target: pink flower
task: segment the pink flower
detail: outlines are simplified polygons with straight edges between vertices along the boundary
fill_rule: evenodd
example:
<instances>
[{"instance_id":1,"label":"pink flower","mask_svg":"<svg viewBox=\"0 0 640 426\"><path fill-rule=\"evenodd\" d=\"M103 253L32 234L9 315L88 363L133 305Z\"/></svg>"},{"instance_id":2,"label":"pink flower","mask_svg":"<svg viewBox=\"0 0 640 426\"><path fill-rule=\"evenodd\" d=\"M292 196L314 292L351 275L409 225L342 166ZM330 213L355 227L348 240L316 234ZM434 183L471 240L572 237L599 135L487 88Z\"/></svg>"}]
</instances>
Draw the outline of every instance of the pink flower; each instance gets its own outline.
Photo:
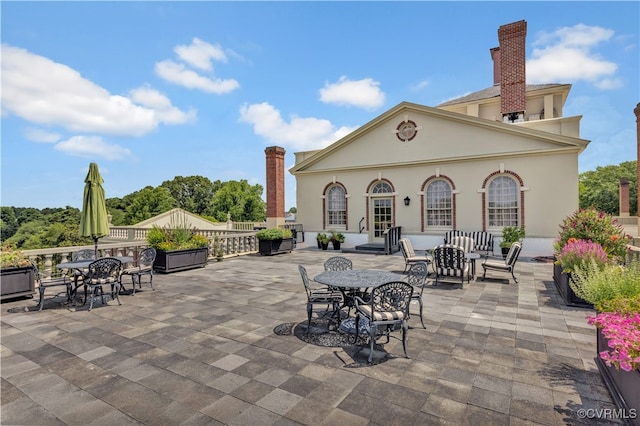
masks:
<instances>
[{"instance_id":1,"label":"pink flower","mask_svg":"<svg viewBox=\"0 0 640 426\"><path fill-rule=\"evenodd\" d=\"M640 313L625 315L614 312L603 312L594 317L588 317L587 320L590 325L594 325L602 330L602 334L607 338L610 351L604 351L599 354L600 358L604 360L607 365L626 371L630 371L640 368Z\"/></svg>"}]
</instances>

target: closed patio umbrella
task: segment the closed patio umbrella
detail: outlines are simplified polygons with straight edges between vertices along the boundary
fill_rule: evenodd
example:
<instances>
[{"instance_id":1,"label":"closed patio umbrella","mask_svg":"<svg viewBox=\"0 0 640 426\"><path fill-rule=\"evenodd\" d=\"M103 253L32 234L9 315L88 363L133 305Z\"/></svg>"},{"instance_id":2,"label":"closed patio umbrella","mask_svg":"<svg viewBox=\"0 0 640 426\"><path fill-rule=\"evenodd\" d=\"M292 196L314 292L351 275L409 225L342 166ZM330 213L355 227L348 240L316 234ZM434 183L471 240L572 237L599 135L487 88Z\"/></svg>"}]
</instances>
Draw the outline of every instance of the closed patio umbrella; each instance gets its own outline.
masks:
<instances>
[{"instance_id":1,"label":"closed patio umbrella","mask_svg":"<svg viewBox=\"0 0 640 426\"><path fill-rule=\"evenodd\" d=\"M85 182L83 202L83 206L80 223L79 232L80 236L86 236L94 238L96 260L98 257L98 239L109 234L109 230L104 190L102 186L103 180L100 174L96 163L90 163L89 170Z\"/></svg>"}]
</instances>

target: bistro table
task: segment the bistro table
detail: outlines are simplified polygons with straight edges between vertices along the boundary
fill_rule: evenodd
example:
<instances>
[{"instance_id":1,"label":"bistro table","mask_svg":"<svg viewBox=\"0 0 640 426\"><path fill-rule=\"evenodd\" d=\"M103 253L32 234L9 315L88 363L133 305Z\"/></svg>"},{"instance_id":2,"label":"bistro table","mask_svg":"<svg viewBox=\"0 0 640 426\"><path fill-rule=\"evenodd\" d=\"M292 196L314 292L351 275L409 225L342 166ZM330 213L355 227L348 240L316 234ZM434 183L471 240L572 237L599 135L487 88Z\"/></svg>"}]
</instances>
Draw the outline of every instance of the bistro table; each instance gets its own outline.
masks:
<instances>
[{"instance_id":1,"label":"bistro table","mask_svg":"<svg viewBox=\"0 0 640 426\"><path fill-rule=\"evenodd\" d=\"M61 270L68 269L74 269L82 274L83 270L88 268L90 264L97 260L95 259L88 259L84 260L80 260L60 263L56 265L56 268ZM129 256L105 256L110 258L114 258L120 261L123 265L129 263L133 261L133 258ZM74 285L74 289L72 290L72 294L77 294L77 289L79 286L76 279Z\"/></svg>"},{"instance_id":2,"label":"bistro table","mask_svg":"<svg viewBox=\"0 0 640 426\"><path fill-rule=\"evenodd\" d=\"M347 307L350 309L355 305L354 297L361 295L370 288L374 288L389 282L396 281L403 281L403 276L399 274L387 271L379 270L368 270L361 270L326 271L319 274L314 277L314 281L327 286L338 288L343 295L343 304L340 309ZM342 321L339 330L351 333L355 333L355 318L348 318ZM361 323L361 330L368 329L368 324Z\"/></svg>"}]
</instances>

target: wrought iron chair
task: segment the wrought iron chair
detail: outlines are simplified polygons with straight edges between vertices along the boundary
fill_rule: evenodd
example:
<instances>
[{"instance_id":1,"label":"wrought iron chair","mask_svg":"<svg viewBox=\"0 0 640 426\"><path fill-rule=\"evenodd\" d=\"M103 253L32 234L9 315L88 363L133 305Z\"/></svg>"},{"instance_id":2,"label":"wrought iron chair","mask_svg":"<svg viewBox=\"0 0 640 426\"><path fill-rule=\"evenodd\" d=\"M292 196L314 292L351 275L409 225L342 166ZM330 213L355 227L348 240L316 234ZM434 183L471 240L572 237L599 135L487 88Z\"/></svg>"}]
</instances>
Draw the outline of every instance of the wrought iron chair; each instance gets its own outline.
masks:
<instances>
[{"instance_id":1,"label":"wrought iron chair","mask_svg":"<svg viewBox=\"0 0 640 426\"><path fill-rule=\"evenodd\" d=\"M153 291L155 291L153 284L153 266L156 256L156 250L150 247L141 251L138 261L138 265L123 270L122 275L127 275L131 276L133 289L131 294L135 296L136 286L136 277L139 288L141 288L141 279L142 275L149 275L150 279L149 283Z\"/></svg>"},{"instance_id":2,"label":"wrought iron chair","mask_svg":"<svg viewBox=\"0 0 640 426\"><path fill-rule=\"evenodd\" d=\"M32 266L34 270L35 280L38 285L39 299L38 310L42 311L44 304L44 298L46 289L54 287L66 286L66 294L67 302L71 301L71 294L72 288L71 281L67 275L65 274L58 278L43 279L36 264L32 261L30 261Z\"/></svg>"},{"instance_id":3,"label":"wrought iron chair","mask_svg":"<svg viewBox=\"0 0 640 426\"><path fill-rule=\"evenodd\" d=\"M425 262L429 264L432 260L431 256L427 255L421 256L416 255L415 251L409 239L405 238L399 239L400 247L401 251L403 255L405 263L405 267L402 273L405 273L408 267L413 264L420 262Z\"/></svg>"},{"instance_id":4,"label":"wrought iron chair","mask_svg":"<svg viewBox=\"0 0 640 426\"><path fill-rule=\"evenodd\" d=\"M466 232L459 230L450 230L452 231L447 231L444 236L444 240L443 243L446 244L451 244L452 238L456 236L466 236Z\"/></svg>"},{"instance_id":5,"label":"wrought iron chair","mask_svg":"<svg viewBox=\"0 0 640 426\"><path fill-rule=\"evenodd\" d=\"M434 247L434 269L436 276L434 285L437 285L439 280L443 277L459 277L463 286L465 277L465 275L470 282L469 264L466 260L464 251L461 247L449 244L445 244Z\"/></svg>"},{"instance_id":6,"label":"wrought iron chair","mask_svg":"<svg viewBox=\"0 0 640 426\"><path fill-rule=\"evenodd\" d=\"M95 249L82 249L72 253L72 261L95 260L96 256ZM72 290L72 294L76 292L79 285L79 281L82 281L84 273L85 273L89 270L85 269L83 270L73 270L73 276L74 286Z\"/></svg>"},{"instance_id":7,"label":"wrought iron chair","mask_svg":"<svg viewBox=\"0 0 640 426\"><path fill-rule=\"evenodd\" d=\"M518 242L514 242L511 247L505 259L494 259L488 258L483 261L482 266L484 270L482 280L484 281L486 275L487 269L505 272L510 272L516 284L518 283L514 273L515 266L522 248L522 244Z\"/></svg>"},{"instance_id":8,"label":"wrought iron chair","mask_svg":"<svg viewBox=\"0 0 640 426\"><path fill-rule=\"evenodd\" d=\"M375 342L377 337L386 336L386 344L390 339L390 332L400 326L402 330L402 339L404 354L409 359L406 348L406 344L408 327L407 320L409 317L409 307L413 291L413 287L407 283L402 281L394 281L382 285L373 289L369 301L365 301L358 297L355 298L356 306L355 334L357 342L359 335L360 328L359 324L361 317L365 319L369 322L369 329L370 351L368 362L371 363L373 359L373 353ZM378 334L378 327L383 327L384 329L381 334Z\"/></svg>"},{"instance_id":9,"label":"wrought iron chair","mask_svg":"<svg viewBox=\"0 0 640 426\"><path fill-rule=\"evenodd\" d=\"M337 314L339 315L341 303L343 299L341 292L326 288L312 288L306 269L303 265L299 265L298 267L305 289L307 297L307 314L308 318L307 333L308 334L311 327L311 319L314 306L318 305L322 305L325 307L324 312L328 311L328 307L332 305L332 318Z\"/></svg>"},{"instance_id":10,"label":"wrought iron chair","mask_svg":"<svg viewBox=\"0 0 640 426\"><path fill-rule=\"evenodd\" d=\"M345 257L341 256L335 256L328 259L324 262L324 267L325 271L338 271L349 270L353 269L353 265L351 260Z\"/></svg>"},{"instance_id":11,"label":"wrought iron chair","mask_svg":"<svg viewBox=\"0 0 640 426\"><path fill-rule=\"evenodd\" d=\"M420 309L419 314L422 327L426 329L423 320L423 303L422 296L429 272L427 262L418 262L413 264L412 264L408 272L407 281L413 288L413 294L412 292L411 302L418 301Z\"/></svg>"},{"instance_id":12,"label":"wrought iron chair","mask_svg":"<svg viewBox=\"0 0 640 426\"><path fill-rule=\"evenodd\" d=\"M87 301L87 290L90 289L91 297L91 301L89 311L93 310L92 309L95 297L100 294L102 303L105 304L103 286L106 285L111 285L111 297L117 299L119 305L122 305L119 298L120 286L120 281L122 265L120 260L113 258L101 258L91 263L88 268L88 272L84 274L83 281L85 292L85 296L84 305Z\"/></svg>"},{"instance_id":13,"label":"wrought iron chair","mask_svg":"<svg viewBox=\"0 0 640 426\"><path fill-rule=\"evenodd\" d=\"M474 245L473 252L481 252L487 256L493 253L494 247L493 236L491 233L484 231L475 231L468 234L474 241Z\"/></svg>"}]
</instances>

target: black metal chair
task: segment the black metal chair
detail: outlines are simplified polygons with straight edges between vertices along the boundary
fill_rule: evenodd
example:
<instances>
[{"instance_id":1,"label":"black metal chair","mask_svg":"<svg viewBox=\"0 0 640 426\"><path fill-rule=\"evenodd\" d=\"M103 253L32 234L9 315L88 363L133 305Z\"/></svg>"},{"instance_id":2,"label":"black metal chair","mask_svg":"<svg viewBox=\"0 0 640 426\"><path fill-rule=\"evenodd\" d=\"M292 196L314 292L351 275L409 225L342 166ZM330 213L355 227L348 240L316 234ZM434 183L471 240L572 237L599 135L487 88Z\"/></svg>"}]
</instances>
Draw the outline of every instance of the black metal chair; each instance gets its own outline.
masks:
<instances>
[{"instance_id":1,"label":"black metal chair","mask_svg":"<svg viewBox=\"0 0 640 426\"><path fill-rule=\"evenodd\" d=\"M484 270L482 279L484 282L486 275L487 269L498 271L506 272L510 272L516 284L518 283L514 273L515 266L522 248L522 244L518 242L514 242L511 247L506 257L506 259L502 260L488 258L483 261L482 266Z\"/></svg>"},{"instance_id":2,"label":"black metal chair","mask_svg":"<svg viewBox=\"0 0 640 426\"><path fill-rule=\"evenodd\" d=\"M95 249L82 249L72 253L72 262L88 260L96 260L96 254ZM86 269L82 270L73 270L73 276L74 286L72 290L72 295L76 292L78 287L80 286L79 282L82 281L84 273L85 273L89 270Z\"/></svg>"},{"instance_id":3,"label":"black metal chair","mask_svg":"<svg viewBox=\"0 0 640 426\"><path fill-rule=\"evenodd\" d=\"M32 266L34 270L35 280L38 286L39 298L38 310L42 311L44 304L45 291L49 288L65 286L66 288L65 295L68 303L71 299L71 294L72 288L71 281L67 275L65 274L60 277L56 278L47 279L43 279L36 264L32 261L30 261Z\"/></svg>"},{"instance_id":4,"label":"black metal chair","mask_svg":"<svg viewBox=\"0 0 640 426\"><path fill-rule=\"evenodd\" d=\"M345 257L341 256L335 256L331 257L324 262L324 267L325 271L338 271L349 270L353 269L353 265L351 260Z\"/></svg>"},{"instance_id":5,"label":"black metal chair","mask_svg":"<svg viewBox=\"0 0 640 426\"><path fill-rule=\"evenodd\" d=\"M420 309L419 314L422 327L426 329L423 320L423 304L422 295L427 282L427 278L429 274L428 265L426 262L419 262L411 265L407 275L407 282L413 287L413 291L411 299L412 302L417 301L419 304Z\"/></svg>"},{"instance_id":6,"label":"black metal chair","mask_svg":"<svg viewBox=\"0 0 640 426\"><path fill-rule=\"evenodd\" d=\"M329 306L332 306L332 318L337 314L339 315L341 303L343 299L342 294L338 291L332 290L328 288L312 288L308 276L305 266L299 265L298 267L300 272L307 296L307 314L308 318L307 331L308 335L311 325L311 319L314 306L318 305L322 305L325 307L324 311L327 312Z\"/></svg>"},{"instance_id":7,"label":"black metal chair","mask_svg":"<svg viewBox=\"0 0 640 426\"><path fill-rule=\"evenodd\" d=\"M119 305L121 305L119 294L121 286L120 283L122 264L120 260L113 258L101 258L91 263L88 267L88 272L83 277L83 283L85 291L85 297L84 304L86 304L88 296L87 292L90 288L91 301L89 311L93 310L92 309L95 297L99 294L101 297L102 304L105 304L103 286L106 285L111 285L111 297L117 299Z\"/></svg>"},{"instance_id":8,"label":"black metal chair","mask_svg":"<svg viewBox=\"0 0 640 426\"><path fill-rule=\"evenodd\" d=\"M390 332L400 325L402 331L402 339L404 354L408 359L406 344L408 327L407 320L409 317L409 307L413 291L413 287L407 283L402 281L393 281L377 287L372 290L370 300L366 301L358 297L355 298L356 318L355 322L356 336L356 342L359 336L360 327L359 324L361 317L366 319L369 323L370 352L368 362L372 362L375 342L378 337L387 336L386 344L390 339ZM378 327L384 327L384 331L378 336Z\"/></svg>"},{"instance_id":9,"label":"black metal chair","mask_svg":"<svg viewBox=\"0 0 640 426\"><path fill-rule=\"evenodd\" d=\"M141 288L141 277L144 275L149 275L149 282L152 290L155 291L153 284L153 266L156 256L156 250L150 247L141 251L138 261L138 265L123 270L122 275L127 275L131 276L133 289L131 294L135 296L136 286L136 277L139 288Z\"/></svg>"},{"instance_id":10,"label":"black metal chair","mask_svg":"<svg viewBox=\"0 0 640 426\"><path fill-rule=\"evenodd\" d=\"M462 247L449 244L442 244L444 245L439 245L434 248L434 269L436 276L434 285L437 285L439 281L444 277L459 277L462 286L466 275L468 281L470 281L470 275L469 271L470 267L469 262L466 261L465 253Z\"/></svg>"}]
</instances>

